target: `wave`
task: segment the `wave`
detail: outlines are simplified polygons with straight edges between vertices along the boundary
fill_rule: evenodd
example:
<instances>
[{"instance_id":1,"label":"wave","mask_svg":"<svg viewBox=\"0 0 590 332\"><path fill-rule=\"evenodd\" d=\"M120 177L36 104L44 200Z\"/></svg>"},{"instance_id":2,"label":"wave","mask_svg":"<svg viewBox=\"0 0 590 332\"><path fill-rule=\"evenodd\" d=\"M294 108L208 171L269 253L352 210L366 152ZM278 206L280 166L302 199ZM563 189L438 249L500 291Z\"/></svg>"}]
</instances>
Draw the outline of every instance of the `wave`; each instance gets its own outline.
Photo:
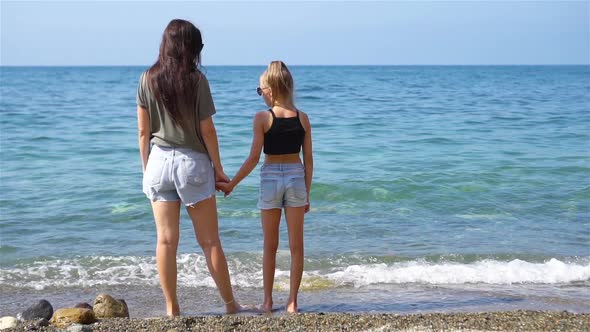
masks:
<instances>
[{"instance_id":1,"label":"wave","mask_svg":"<svg viewBox=\"0 0 590 332\"><path fill-rule=\"evenodd\" d=\"M302 282L302 290L314 290L341 287L363 287L378 284L415 284L438 285L477 284L504 285L519 284L564 284L590 281L590 257L578 258L572 260L551 258L541 262L530 262L519 259L506 260L482 259L472 262L460 257L458 261L450 261L444 258L431 259L425 258L404 260L388 257L382 258L348 256L325 258L308 258ZM11 268L0 269L0 286L22 287L38 289L49 287L86 287L104 285L135 285L158 286L158 278L155 257L145 256L90 256L67 259L48 258L44 260L21 263ZM261 254L249 254L230 255L228 261L233 282L239 287L262 288ZM204 256L199 254L183 254L178 257L178 285L190 287L216 287L208 271ZM289 286L288 264L277 269L275 287L281 290L287 290ZM288 262L288 252L279 251L278 260Z\"/></svg>"},{"instance_id":2,"label":"wave","mask_svg":"<svg viewBox=\"0 0 590 332\"><path fill-rule=\"evenodd\" d=\"M18 248L13 246L5 245L0 245L0 253L12 253L18 251Z\"/></svg>"},{"instance_id":3,"label":"wave","mask_svg":"<svg viewBox=\"0 0 590 332\"><path fill-rule=\"evenodd\" d=\"M382 264L349 266L342 270L327 275L328 278L335 279L345 283L351 284L357 287L374 284L402 284L409 283L432 284L495 284L499 285L518 284L561 284L586 281L590 281L590 263L581 264L565 263L554 258L544 263L532 263L517 259L507 262L491 260L484 260L469 264L448 263L436 264L417 261L390 265Z\"/></svg>"}]
</instances>

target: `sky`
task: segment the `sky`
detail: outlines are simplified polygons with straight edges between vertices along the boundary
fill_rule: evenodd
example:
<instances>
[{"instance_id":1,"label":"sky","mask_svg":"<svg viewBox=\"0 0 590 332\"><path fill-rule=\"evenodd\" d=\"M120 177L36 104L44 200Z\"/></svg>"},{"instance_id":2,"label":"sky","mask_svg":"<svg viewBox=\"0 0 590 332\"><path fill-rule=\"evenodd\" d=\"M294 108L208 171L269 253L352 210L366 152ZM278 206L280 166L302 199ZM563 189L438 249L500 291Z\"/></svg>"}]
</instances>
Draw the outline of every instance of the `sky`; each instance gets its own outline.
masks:
<instances>
[{"instance_id":1,"label":"sky","mask_svg":"<svg viewBox=\"0 0 590 332\"><path fill-rule=\"evenodd\" d=\"M190 20L201 30L205 45L202 56L204 65L262 65L279 58L290 65L429 65L528 64L590 64L590 1L464 1L458 2L436 1L385 1L377 2L323 1L286 1L264 2L240 1L193 2L119 1L0 1L0 65L29 65L38 66L69 65L151 65L156 59L163 30L171 19L178 18Z\"/></svg>"}]
</instances>

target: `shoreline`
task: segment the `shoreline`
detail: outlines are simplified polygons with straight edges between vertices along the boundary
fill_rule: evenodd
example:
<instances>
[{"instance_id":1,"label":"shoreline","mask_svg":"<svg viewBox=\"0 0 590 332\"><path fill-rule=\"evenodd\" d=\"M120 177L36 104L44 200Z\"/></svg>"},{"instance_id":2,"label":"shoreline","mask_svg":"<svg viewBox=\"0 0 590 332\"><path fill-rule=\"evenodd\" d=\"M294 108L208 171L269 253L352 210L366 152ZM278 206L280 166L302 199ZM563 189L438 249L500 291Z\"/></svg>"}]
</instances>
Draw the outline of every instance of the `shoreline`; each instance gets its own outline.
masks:
<instances>
[{"instance_id":1,"label":"shoreline","mask_svg":"<svg viewBox=\"0 0 590 332\"><path fill-rule=\"evenodd\" d=\"M543 285L517 285L492 287L488 285L435 286L431 285L383 285L359 288L348 287L302 290L299 295L299 307L302 314L328 313L333 314L391 314L404 315L437 313L442 314L464 313L529 311L534 312L563 312L590 314L590 305L586 290L588 283L577 285ZM0 300L0 316L13 316L42 299L48 300L55 309L72 307L77 303L85 302L92 304L98 294L108 294L118 299L124 299L128 305L130 317L140 319L163 316L165 312L165 303L160 286L116 285L97 285L88 287L67 287L36 289L5 286L0 286L0 293L4 295ZM223 304L216 289L209 287L193 287L179 286L177 290L182 317L214 316L223 314ZM243 288L235 287L234 294L239 303L247 307L258 306L261 302L262 290L257 288ZM275 317L284 315L285 306L289 293L284 290L274 290Z\"/></svg>"},{"instance_id":2,"label":"shoreline","mask_svg":"<svg viewBox=\"0 0 590 332\"><path fill-rule=\"evenodd\" d=\"M415 332L438 331L553 331L590 331L590 313L577 314L564 311L530 311L518 310L516 311L468 313L386 314L332 313L309 313L277 316L243 315L183 316L174 318L119 318L103 319L96 323L87 325L93 332L114 331L203 331L411 331ZM28 331L31 321L4 331ZM38 328L37 331L61 331L52 326Z\"/></svg>"}]
</instances>

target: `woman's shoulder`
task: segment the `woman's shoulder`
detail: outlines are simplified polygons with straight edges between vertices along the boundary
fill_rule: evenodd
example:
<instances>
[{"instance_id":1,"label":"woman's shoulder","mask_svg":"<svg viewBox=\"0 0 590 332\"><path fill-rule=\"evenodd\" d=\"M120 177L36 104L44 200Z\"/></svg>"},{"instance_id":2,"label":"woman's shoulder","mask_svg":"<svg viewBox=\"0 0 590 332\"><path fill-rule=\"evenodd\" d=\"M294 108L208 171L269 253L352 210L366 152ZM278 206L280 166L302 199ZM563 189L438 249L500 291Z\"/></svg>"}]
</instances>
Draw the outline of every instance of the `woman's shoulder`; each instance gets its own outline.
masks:
<instances>
[{"instance_id":1,"label":"woman's shoulder","mask_svg":"<svg viewBox=\"0 0 590 332\"><path fill-rule=\"evenodd\" d=\"M145 84L145 80L146 81L149 70L150 69L143 71L142 71L139 77L139 83L141 84Z\"/></svg>"},{"instance_id":2,"label":"woman's shoulder","mask_svg":"<svg viewBox=\"0 0 590 332\"><path fill-rule=\"evenodd\" d=\"M202 81L208 82L207 76L201 70L197 68L195 71L196 71L197 77L200 80L198 81L204 80Z\"/></svg>"},{"instance_id":3,"label":"woman's shoulder","mask_svg":"<svg viewBox=\"0 0 590 332\"><path fill-rule=\"evenodd\" d=\"M149 94L150 89L150 85L148 81L148 71L150 70L145 70L140 74L138 82L138 97L140 94L142 98L147 98Z\"/></svg>"}]
</instances>

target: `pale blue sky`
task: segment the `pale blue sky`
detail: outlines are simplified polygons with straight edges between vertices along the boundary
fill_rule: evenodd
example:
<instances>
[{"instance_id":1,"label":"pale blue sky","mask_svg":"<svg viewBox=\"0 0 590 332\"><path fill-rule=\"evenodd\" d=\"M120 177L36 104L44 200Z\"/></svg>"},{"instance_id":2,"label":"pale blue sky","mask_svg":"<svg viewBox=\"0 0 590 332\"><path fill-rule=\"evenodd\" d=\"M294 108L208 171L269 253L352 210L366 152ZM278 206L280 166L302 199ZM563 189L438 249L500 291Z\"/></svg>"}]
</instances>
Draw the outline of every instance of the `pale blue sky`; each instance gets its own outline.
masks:
<instances>
[{"instance_id":1,"label":"pale blue sky","mask_svg":"<svg viewBox=\"0 0 590 332\"><path fill-rule=\"evenodd\" d=\"M281 59L292 65L396 64L590 64L590 1L569 2L563 1L541 2L524 1L402 2L252 2L248 1L228 2L74 1L13 2L1 0L1 34L0 65L150 65L156 59L162 31L172 18L189 19L202 30L205 46L203 57L204 65L238 65L265 64L274 59Z\"/></svg>"}]
</instances>

